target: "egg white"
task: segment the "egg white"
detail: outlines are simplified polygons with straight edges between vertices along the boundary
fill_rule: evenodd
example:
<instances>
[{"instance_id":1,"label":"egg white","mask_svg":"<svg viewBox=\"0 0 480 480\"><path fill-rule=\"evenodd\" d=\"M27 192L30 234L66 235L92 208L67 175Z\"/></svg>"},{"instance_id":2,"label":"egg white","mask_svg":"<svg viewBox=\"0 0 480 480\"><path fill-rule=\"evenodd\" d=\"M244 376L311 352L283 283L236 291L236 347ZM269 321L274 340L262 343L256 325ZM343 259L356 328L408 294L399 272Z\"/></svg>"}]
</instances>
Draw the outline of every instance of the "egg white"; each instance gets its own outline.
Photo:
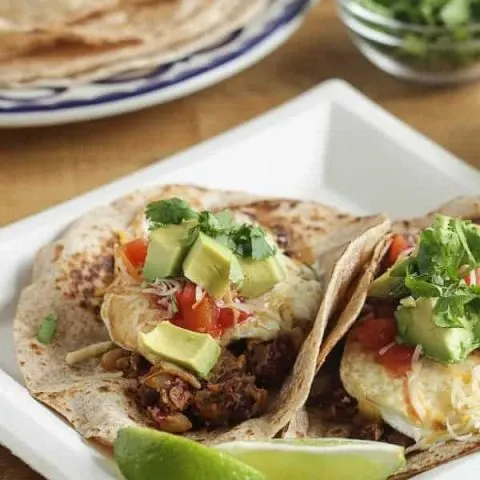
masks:
<instances>
[{"instance_id":1,"label":"egg white","mask_svg":"<svg viewBox=\"0 0 480 480\"><path fill-rule=\"evenodd\" d=\"M396 376L376 361L376 353L365 351L351 334L347 341L341 364L340 373L343 385L348 393L358 401L359 409L366 415L373 418L381 418L395 429L411 438L424 447L446 439L458 439L463 436L480 431L480 353L473 353L461 364L444 364L422 357L412 363L412 368L406 377Z\"/></svg>"}]
</instances>

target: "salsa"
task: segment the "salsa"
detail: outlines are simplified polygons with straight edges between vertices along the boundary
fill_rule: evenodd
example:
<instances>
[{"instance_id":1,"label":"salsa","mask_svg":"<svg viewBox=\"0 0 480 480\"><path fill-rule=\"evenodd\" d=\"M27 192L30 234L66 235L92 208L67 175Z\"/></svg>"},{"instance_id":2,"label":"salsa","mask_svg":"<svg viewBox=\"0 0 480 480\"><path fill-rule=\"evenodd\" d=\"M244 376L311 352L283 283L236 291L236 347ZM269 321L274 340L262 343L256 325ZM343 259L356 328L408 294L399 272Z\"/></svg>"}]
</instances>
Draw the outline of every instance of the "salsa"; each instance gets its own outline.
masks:
<instances>
[{"instance_id":1,"label":"salsa","mask_svg":"<svg viewBox=\"0 0 480 480\"><path fill-rule=\"evenodd\" d=\"M402 376L407 374L410 369L414 348L408 345L401 345L394 343L398 333L396 322L394 318L367 318L355 328L354 337L366 351L372 352L376 353L376 361L387 369L391 373L396 376Z\"/></svg>"}]
</instances>

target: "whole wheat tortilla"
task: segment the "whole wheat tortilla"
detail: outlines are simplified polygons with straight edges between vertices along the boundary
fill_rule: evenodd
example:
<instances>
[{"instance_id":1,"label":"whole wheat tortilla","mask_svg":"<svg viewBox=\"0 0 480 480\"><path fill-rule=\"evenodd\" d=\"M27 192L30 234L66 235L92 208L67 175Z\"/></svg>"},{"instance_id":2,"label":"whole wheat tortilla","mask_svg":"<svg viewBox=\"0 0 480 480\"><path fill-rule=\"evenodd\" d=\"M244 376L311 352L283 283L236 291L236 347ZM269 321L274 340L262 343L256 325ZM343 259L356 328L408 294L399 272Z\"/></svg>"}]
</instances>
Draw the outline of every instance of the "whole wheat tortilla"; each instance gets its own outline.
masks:
<instances>
[{"instance_id":1,"label":"whole wheat tortilla","mask_svg":"<svg viewBox=\"0 0 480 480\"><path fill-rule=\"evenodd\" d=\"M195 14L190 11L183 17L169 23L165 21L166 9L173 7L159 3L147 4L140 8L132 9L128 24L129 37L142 38L141 42L128 42L121 44L91 46L72 43L53 45L49 45L21 56L0 61L0 85L9 86L42 84L47 79L65 79L63 83L66 87L71 83L101 78L134 69L150 67L173 61L221 41L232 32L245 25L262 12L269 0L201 0L204 7L195 9ZM100 19L93 30L98 31L103 27L108 34L108 29Z\"/></svg>"},{"instance_id":2,"label":"whole wheat tortilla","mask_svg":"<svg viewBox=\"0 0 480 480\"><path fill-rule=\"evenodd\" d=\"M293 255L304 255L307 247L320 254L313 259L326 258L326 253L334 244L335 252L323 271L325 296L311 332L303 344L291 375L265 415L248 421L232 429L191 432L188 437L212 443L238 438L259 438L272 437L286 426L292 414L302 406L308 395L315 371L315 361L325 328L336 301L337 294L345 291L352 277L371 255L376 243L384 236L390 223L383 215L359 219L313 202L295 202L288 200L259 200L248 194L210 190L189 186L170 185L130 195L104 207L97 208L73 224L60 239L44 248L38 255L34 266L32 282L21 294L14 325L15 339L18 359L26 384L32 395L60 413L86 438L93 438L107 445L111 445L119 428L129 425L147 425L149 420L124 393L131 381L101 370L98 359L92 359L73 367L66 366L65 356L68 352L108 339L107 330L98 317L98 306L101 299L95 295L109 284L113 273L113 246L116 230L126 228L145 203L154 199L178 196L185 199L198 209L222 209L228 207L235 211L243 211L260 218L268 225L275 224L279 236ZM46 347L36 341L35 337L42 319L54 310L60 318L53 343ZM342 243L337 229L344 230ZM301 248L296 248L295 241L300 241Z\"/></svg>"},{"instance_id":3,"label":"whole wheat tortilla","mask_svg":"<svg viewBox=\"0 0 480 480\"><path fill-rule=\"evenodd\" d=\"M423 229L424 229L431 225L437 214L440 214L465 219L469 219L480 225L480 197L476 196L462 196L454 199L435 210L422 217L398 221L393 224L392 229L395 233L416 233Z\"/></svg>"},{"instance_id":4,"label":"whole wheat tortilla","mask_svg":"<svg viewBox=\"0 0 480 480\"><path fill-rule=\"evenodd\" d=\"M0 3L0 33L7 31L19 32L55 29L99 13L119 8L127 5L141 3L153 0L2 0Z\"/></svg>"},{"instance_id":5,"label":"whole wheat tortilla","mask_svg":"<svg viewBox=\"0 0 480 480\"><path fill-rule=\"evenodd\" d=\"M392 238L388 234L382 241L378 243L371 261L366 267L364 272L355 283L350 301L346 302L346 306L333 322L333 328L321 348L318 363L318 368L322 366L331 350L350 330L358 317L366 299L369 286L377 271L381 261L388 250ZM460 457L480 450L480 435L475 435L467 441L451 441L441 445L437 445L425 451L412 452L407 458L407 465L392 475L391 480L401 480L409 478ZM397 221L391 229L396 233L409 233L416 234L421 230L430 226L438 213L470 220L480 223L480 197L460 197L446 204L425 216L414 219ZM319 408L308 407L308 424L304 421L299 424L304 425L304 431L297 432L299 436L318 437L344 437L349 435L352 425L346 424L335 424L323 420L324 416ZM327 374L321 371L319 376ZM292 421L299 423L294 417Z\"/></svg>"},{"instance_id":6,"label":"whole wheat tortilla","mask_svg":"<svg viewBox=\"0 0 480 480\"><path fill-rule=\"evenodd\" d=\"M53 27L39 27L32 31L0 32L0 60L11 59L35 50L58 48L58 44L62 42L72 45L89 46L93 47L110 46L124 47L126 45L134 45L153 38L155 34L168 35L184 23L188 21L195 21L198 16L207 6L206 0L129 0L120 3L116 9L107 11L70 24ZM142 28L147 26L149 18L153 20L148 28Z\"/></svg>"}]
</instances>

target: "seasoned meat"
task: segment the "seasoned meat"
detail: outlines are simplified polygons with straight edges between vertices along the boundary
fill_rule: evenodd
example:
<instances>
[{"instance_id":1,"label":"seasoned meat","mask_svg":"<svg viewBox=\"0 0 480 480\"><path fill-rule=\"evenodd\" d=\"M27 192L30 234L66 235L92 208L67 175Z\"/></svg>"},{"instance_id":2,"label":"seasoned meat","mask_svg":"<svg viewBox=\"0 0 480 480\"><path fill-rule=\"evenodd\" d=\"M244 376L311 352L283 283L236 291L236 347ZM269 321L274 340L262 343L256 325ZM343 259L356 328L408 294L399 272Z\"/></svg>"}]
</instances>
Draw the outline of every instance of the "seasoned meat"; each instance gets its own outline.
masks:
<instances>
[{"instance_id":1,"label":"seasoned meat","mask_svg":"<svg viewBox=\"0 0 480 480\"><path fill-rule=\"evenodd\" d=\"M262 343L255 341L250 341L248 344L246 354L249 369L255 377L258 386L270 389L280 389L293 366L300 347L303 335L299 329L295 329L287 334L282 334L272 341Z\"/></svg>"},{"instance_id":2,"label":"seasoned meat","mask_svg":"<svg viewBox=\"0 0 480 480\"><path fill-rule=\"evenodd\" d=\"M372 421L365 421L365 422L355 426L352 431L351 436L352 438L366 440L378 441L382 440L384 432L383 426L381 423Z\"/></svg>"},{"instance_id":3,"label":"seasoned meat","mask_svg":"<svg viewBox=\"0 0 480 480\"><path fill-rule=\"evenodd\" d=\"M208 380L209 383L215 384L224 382L231 378L247 373L247 366L246 357L243 355L235 356L228 350L224 349L217 363L210 374Z\"/></svg>"},{"instance_id":4,"label":"seasoned meat","mask_svg":"<svg viewBox=\"0 0 480 480\"><path fill-rule=\"evenodd\" d=\"M210 375L206 384L200 390L195 393L192 404L191 412L200 424L211 426L224 425L241 422L262 413L266 407L267 392L255 385L255 378L247 373L247 363L244 354L237 357L227 350L223 350L220 358Z\"/></svg>"},{"instance_id":5,"label":"seasoned meat","mask_svg":"<svg viewBox=\"0 0 480 480\"><path fill-rule=\"evenodd\" d=\"M163 374L159 374L153 378L149 377L145 383L147 387L157 392L158 396L155 404L165 413L170 413L181 412L187 408L192 398L192 389L187 383L178 377L175 377Z\"/></svg>"},{"instance_id":6,"label":"seasoned meat","mask_svg":"<svg viewBox=\"0 0 480 480\"><path fill-rule=\"evenodd\" d=\"M156 390L145 385L139 385L135 392L135 397L138 404L145 408L156 405L159 399L159 394Z\"/></svg>"},{"instance_id":7,"label":"seasoned meat","mask_svg":"<svg viewBox=\"0 0 480 480\"><path fill-rule=\"evenodd\" d=\"M227 375L220 383L210 383L200 390L196 392L193 401L192 412L200 423L210 426L220 426L234 423L238 423L261 414L266 409L267 395L267 391L256 386L254 377L241 373L236 375Z\"/></svg>"},{"instance_id":8,"label":"seasoned meat","mask_svg":"<svg viewBox=\"0 0 480 480\"><path fill-rule=\"evenodd\" d=\"M102 366L107 370L121 370L125 378L137 378L147 373L150 367L149 362L143 357L137 353L129 352L120 348L116 348L103 355L102 360Z\"/></svg>"}]
</instances>

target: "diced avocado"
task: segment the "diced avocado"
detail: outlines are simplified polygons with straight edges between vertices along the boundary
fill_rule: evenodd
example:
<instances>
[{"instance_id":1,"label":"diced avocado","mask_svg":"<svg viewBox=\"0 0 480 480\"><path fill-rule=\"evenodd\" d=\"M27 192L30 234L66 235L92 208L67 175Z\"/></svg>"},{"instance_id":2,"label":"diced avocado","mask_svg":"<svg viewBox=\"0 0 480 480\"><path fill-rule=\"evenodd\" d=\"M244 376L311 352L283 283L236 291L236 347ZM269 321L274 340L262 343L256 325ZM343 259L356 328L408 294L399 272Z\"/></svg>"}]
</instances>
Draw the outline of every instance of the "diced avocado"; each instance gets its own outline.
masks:
<instances>
[{"instance_id":1,"label":"diced avocado","mask_svg":"<svg viewBox=\"0 0 480 480\"><path fill-rule=\"evenodd\" d=\"M144 277L150 282L167 277L181 274L182 263L188 251L188 246L185 245L190 229L196 224L190 221L177 225L168 225L157 229L152 232L148 247L146 260L143 270Z\"/></svg>"},{"instance_id":2,"label":"diced avocado","mask_svg":"<svg viewBox=\"0 0 480 480\"><path fill-rule=\"evenodd\" d=\"M151 354L162 359L170 361L195 373L204 378L206 378L217 362L221 352L221 346L208 334L195 332L178 327L167 321L163 321L155 329L148 333L139 333L139 344Z\"/></svg>"},{"instance_id":3,"label":"diced avocado","mask_svg":"<svg viewBox=\"0 0 480 480\"><path fill-rule=\"evenodd\" d=\"M242 296L253 298L257 297L268 291L285 278L285 269L278 254L259 261L246 258L238 258L243 271L244 279L242 286L239 292Z\"/></svg>"},{"instance_id":4,"label":"diced avocado","mask_svg":"<svg viewBox=\"0 0 480 480\"><path fill-rule=\"evenodd\" d=\"M456 363L464 360L475 347L475 339L472 330L465 328L447 328L437 326L434 322L435 313L434 310L436 298L419 298L415 300L415 306L411 306L401 305L395 313L400 337L405 342L414 346L421 345L423 354L435 360L446 363Z\"/></svg>"},{"instance_id":5,"label":"diced avocado","mask_svg":"<svg viewBox=\"0 0 480 480\"><path fill-rule=\"evenodd\" d=\"M380 276L375 279L371 284L368 291L368 296L380 298L387 298L391 296L393 292L401 286L404 280L403 278L393 277L390 274L392 269L389 269Z\"/></svg>"},{"instance_id":6,"label":"diced avocado","mask_svg":"<svg viewBox=\"0 0 480 480\"><path fill-rule=\"evenodd\" d=\"M231 283L240 284L243 279L243 274L232 251L220 244L210 237L200 232L198 236L183 263L183 271L185 277L204 288L209 294L216 298L222 298L228 290Z\"/></svg>"},{"instance_id":7,"label":"diced avocado","mask_svg":"<svg viewBox=\"0 0 480 480\"><path fill-rule=\"evenodd\" d=\"M410 256L409 258L399 258L396 263L381 275L374 280L371 284L368 291L368 296L380 298L397 297L401 297L407 292L403 287L404 278L407 269L412 260Z\"/></svg>"}]
</instances>

